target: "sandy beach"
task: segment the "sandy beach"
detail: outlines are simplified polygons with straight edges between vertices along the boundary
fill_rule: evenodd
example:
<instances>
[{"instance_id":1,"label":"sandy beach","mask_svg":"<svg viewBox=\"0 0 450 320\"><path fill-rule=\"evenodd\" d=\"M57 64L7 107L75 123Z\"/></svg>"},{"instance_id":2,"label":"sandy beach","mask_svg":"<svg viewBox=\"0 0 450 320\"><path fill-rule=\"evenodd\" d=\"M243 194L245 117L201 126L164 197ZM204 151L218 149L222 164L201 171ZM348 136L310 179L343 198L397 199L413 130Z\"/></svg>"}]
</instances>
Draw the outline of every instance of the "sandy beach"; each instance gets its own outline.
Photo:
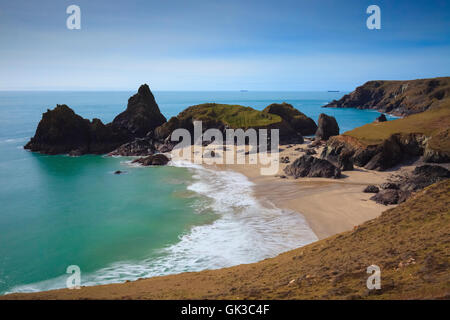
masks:
<instances>
[{"instance_id":1,"label":"sandy beach","mask_svg":"<svg viewBox=\"0 0 450 320\"><path fill-rule=\"evenodd\" d=\"M384 182L392 175L393 171L379 172L356 167L353 171L344 171L341 179L315 178L299 178L285 177L281 178L284 174L283 169L290 163L280 163L278 173L274 175L262 175L260 170L263 165L257 164L248 164L248 155L246 155L246 164L217 164L208 166L220 170L233 170L244 175L255 184L254 189L255 195L264 205L274 205L279 208L295 211L303 215L311 228L320 240L338 233L350 230L362 223L379 216L382 212L394 206L387 206L376 203L368 199L374 194L362 192L368 184L379 184ZM302 144L294 144L280 147L279 157L289 157L291 163L305 153L295 149L306 149L310 141L306 141ZM412 167L404 167L393 170L397 173L411 170ZM321 146L317 150L317 154L321 153Z\"/></svg>"}]
</instances>

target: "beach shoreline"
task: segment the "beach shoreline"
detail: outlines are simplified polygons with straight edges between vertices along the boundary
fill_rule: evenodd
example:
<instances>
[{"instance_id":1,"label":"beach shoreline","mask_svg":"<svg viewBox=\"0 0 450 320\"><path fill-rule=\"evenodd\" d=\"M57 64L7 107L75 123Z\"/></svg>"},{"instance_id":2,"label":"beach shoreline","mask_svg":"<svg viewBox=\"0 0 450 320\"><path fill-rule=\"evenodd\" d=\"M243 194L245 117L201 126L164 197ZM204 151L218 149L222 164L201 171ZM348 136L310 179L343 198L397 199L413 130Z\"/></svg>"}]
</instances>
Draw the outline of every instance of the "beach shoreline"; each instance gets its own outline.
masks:
<instances>
[{"instance_id":1,"label":"beach shoreline","mask_svg":"<svg viewBox=\"0 0 450 320\"><path fill-rule=\"evenodd\" d=\"M217 164L205 166L218 170L230 170L245 175L254 185L254 196L264 205L273 205L278 208L297 212L303 216L312 230L320 240L345 231L351 230L358 225L379 216L385 210L395 207L395 205L383 205L369 199L374 194L362 192L366 186L372 184L376 185L387 181L393 172L398 173L412 170L412 166L406 166L389 171L375 171L357 167L351 171L344 171L341 178L337 179L325 178L299 178L285 177L281 178L284 174L283 170L288 164L280 163L277 175L262 175L260 171L262 164L249 164L246 156L246 164ZM309 142L301 144L294 144L280 147L279 157L290 157L290 163L305 153L294 149L306 149ZM320 147L317 152L321 152Z\"/></svg>"}]
</instances>

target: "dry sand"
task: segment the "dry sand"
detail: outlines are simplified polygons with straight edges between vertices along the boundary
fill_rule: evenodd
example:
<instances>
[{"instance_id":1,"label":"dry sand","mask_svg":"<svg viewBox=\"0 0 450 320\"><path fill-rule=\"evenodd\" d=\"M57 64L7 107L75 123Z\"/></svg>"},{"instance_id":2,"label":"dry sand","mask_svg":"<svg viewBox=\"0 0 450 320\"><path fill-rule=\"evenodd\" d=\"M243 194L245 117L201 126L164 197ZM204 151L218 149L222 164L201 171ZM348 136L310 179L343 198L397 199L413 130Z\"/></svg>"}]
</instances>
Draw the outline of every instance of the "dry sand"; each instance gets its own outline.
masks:
<instances>
[{"instance_id":1,"label":"dry sand","mask_svg":"<svg viewBox=\"0 0 450 320\"><path fill-rule=\"evenodd\" d=\"M246 156L247 164L221 164L209 165L209 167L221 170L232 170L245 175L255 184L254 191L257 198L264 204L272 204L279 208L292 210L300 213L305 217L311 228L320 240L338 233L349 230L362 223L378 216L385 210L395 206L387 206L376 203L368 199L374 194L361 192L368 184L379 184L385 182L393 172L381 172L357 168L352 171L344 171L341 179L315 178L302 178L294 179L290 177L283 178L279 177L284 175L283 170L288 164L280 163L278 174L272 175L262 175L260 169L265 166L258 164L249 164ZM289 157L291 163L305 152L295 150L299 148L307 149L309 141L305 143L285 146L280 147L279 157ZM396 171L406 171L410 168L403 168ZM321 148L317 148L317 154L321 153Z\"/></svg>"}]
</instances>

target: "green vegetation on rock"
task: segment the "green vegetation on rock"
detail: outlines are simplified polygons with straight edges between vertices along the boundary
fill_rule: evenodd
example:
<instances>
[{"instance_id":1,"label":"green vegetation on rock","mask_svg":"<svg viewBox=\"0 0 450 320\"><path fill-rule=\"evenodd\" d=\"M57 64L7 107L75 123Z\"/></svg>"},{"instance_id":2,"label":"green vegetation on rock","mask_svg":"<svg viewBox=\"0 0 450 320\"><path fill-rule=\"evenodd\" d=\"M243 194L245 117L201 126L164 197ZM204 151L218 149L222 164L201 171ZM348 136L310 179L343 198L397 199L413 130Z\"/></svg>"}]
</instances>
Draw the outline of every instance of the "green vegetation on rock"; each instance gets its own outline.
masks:
<instances>
[{"instance_id":1,"label":"green vegetation on rock","mask_svg":"<svg viewBox=\"0 0 450 320\"><path fill-rule=\"evenodd\" d=\"M244 129L254 127L262 127L282 121L281 117L277 115L259 111L252 108L238 105L233 105L209 103L192 106L181 112L178 117L181 118L190 118L203 121L219 121L232 128L240 128Z\"/></svg>"}]
</instances>

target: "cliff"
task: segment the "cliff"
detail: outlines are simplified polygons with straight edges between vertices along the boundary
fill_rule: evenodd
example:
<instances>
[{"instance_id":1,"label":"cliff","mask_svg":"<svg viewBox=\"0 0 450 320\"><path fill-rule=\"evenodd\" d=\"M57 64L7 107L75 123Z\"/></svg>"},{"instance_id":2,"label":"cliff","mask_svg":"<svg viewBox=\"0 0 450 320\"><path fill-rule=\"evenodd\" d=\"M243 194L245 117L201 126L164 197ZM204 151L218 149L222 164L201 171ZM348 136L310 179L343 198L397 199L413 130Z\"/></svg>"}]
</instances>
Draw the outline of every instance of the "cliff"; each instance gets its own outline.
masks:
<instances>
[{"instance_id":1,"label":"cliff","mask_svg":"<svg viewBox=\"0 0 450 320\"><path fill-rule=\"evenodd\" d=\"M335 100L323 107L351 108L366 109L372 109L391 114L402 116L418 113L431 109L440 107L444 102L450 98L450 77L440 77L442 78L422 79L403 81L386 81L380 80L367 82L363 85L358 87L352 92L344 96L339 100Z\"/></svg>"},{"instance_id":2,"label":"cliff","mask_svg":"<svg viewBox=\"0 0 450 320\"><path fill-rule=\"evenodd\" d=\"M373 170L385 170L412 158L422 156L425 162L445 163L450 161L450 100L440 106L421 113L412 115L401 119L390 121L373 123L362 126L338 136L331 137L320 156L334 163L342 163L351 162L358 166Z\"/></svg>"}]
</instances>

